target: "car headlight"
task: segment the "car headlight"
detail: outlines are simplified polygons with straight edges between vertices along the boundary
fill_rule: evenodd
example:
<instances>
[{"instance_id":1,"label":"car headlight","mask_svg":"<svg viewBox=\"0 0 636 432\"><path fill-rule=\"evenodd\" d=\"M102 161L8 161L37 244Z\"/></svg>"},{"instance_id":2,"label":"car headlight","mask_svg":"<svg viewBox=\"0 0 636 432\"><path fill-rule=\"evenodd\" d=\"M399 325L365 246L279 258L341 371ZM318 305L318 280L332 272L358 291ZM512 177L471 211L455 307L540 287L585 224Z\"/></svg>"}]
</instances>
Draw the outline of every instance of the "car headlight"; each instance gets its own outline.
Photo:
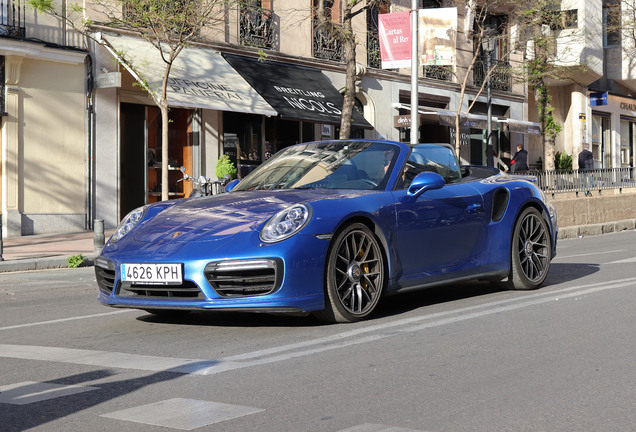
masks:
<instances>
[{"instance_id":1,"label":"car headlight","mask_svg":"<svg viewBox=\"0 0 636 432\"><path fill-rule=\"evenodd\" d=\"M292 236L304 228L311 218L312 212L309 206L302 204L297 204L279 212L268 221L261 230L260 239L266 243L271 243L281 241Z\"/></svg>"},{"instance_id":2,"label":"car headlight","mask_svg":"<svg viewBox=\"0 0 636 432\"><path fill-rule=\"evenodd\" d=\"M146 207L139 207L128 214L121 222L112 236L110 242L114 243L123 237L135 227L144 217L146 213Z\"/></svg>"}]
</instances>

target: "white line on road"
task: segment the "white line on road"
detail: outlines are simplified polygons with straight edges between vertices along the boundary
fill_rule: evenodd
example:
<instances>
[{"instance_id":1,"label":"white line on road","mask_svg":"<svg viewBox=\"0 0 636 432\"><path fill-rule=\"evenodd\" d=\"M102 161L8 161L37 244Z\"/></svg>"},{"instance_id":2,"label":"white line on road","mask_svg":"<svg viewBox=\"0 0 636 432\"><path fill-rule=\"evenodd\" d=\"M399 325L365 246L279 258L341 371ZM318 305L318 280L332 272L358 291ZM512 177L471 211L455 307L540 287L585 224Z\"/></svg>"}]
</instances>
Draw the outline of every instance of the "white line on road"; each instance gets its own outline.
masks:
<instances>
[{"instance_id":1,"label":"white line on road","mask_svg":"<svg viewBox=\"0 0 636 432\"><path fill-rule=\"evenodd\" d=\"M264 365L312 354L375 341L390 337L402 332L414 332L531 306L592 293L636 285L636 277L566 288L549 292L540 292L442 312L418 316L380 324L368 326L334 335L242 354L216 360L175 358L100 351L21 345L0 345L0 357L33 360L52 361L115 368L121 368L150 371L168 371L187 374L210 375L243 368Z\"/></svg>"},{"instance_id":2,"label":"white line on road","mask_svg":"<svg viewBox=\"0 0 636 432\"><path fill-rule=\"evenodd\" d=\"M10 326L0 327L0 331L5 330L9 330L28 327L53 324L66 322L85 319L101 317L119 314L131 312L136 311L132 309L122 309L117 311L88 315L72 317L38 322L21 324L17 325Z\"/></svg>"},{"instance_id":3,"label":"white line on road","mask_svg":"<svg viewBox=\"0 0 636 432\"><path fill-rule=\"evenodd\" d=\"M558 256L554 259L557 260L561 260L565 259L582 257L587 256L594 256L604 254L619 253L623 253L627 251L623 250L611 250L613 251L597 252L587 253L571 255L563 255L565 256L557 255Z\"/></svg>"}]
</instances>

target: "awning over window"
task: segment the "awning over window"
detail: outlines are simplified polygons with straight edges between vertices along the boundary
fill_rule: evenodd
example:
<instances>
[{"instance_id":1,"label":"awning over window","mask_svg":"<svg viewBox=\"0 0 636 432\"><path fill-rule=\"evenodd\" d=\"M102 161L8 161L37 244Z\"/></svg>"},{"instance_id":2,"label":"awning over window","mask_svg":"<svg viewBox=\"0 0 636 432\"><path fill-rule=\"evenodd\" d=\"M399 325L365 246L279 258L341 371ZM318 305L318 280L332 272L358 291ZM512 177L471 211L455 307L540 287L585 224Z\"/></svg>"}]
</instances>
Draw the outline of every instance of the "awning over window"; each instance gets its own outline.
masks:
<instances>
[{"instance_id":1,"label":"awning over window","mask_svg":"<svg viewBox=\"0 0 636 432\"><path fill-rule=\"evenodd\" d=\"M279 114L282 118L328 124L341 124L343 97L324 74L320 70L306 67L296 66L270 61L260 61L240 56L223 54L226 59L259 93ZM359 112L354 109L352 120L352 126L367 128L373 128Z\"/></svg>"},{"instance_id":2,"label":"awning over window","mask_svg":"<svg viewBox=\"0 0 636 432\"><path fill-rule=\"evenodd\" d=\"M167 97L170 106L186 108L199 108L270 115L277 115L276 111L228 63L221 54L210 49L191 47L185 47L174 61L169 78ZM122 56L133 64L135 71L131 71L134 76L137 72L154 91L159 91L166 66L161 57L159 50L147 41L135 37L102 33L101 37L107 42L106 47L116 58Z\"/></svg>"},{"instance_id":3,"label":"awning over window","mask_svg":"<svg viewBox=\"0 0 636 432\"><path fill-rule=\"evenodd\" d=\"M418 109L418 113L426 117L437 117L440 125L455 128L456 113L451 111L432 109L424 107L422 109ZM485 130L488 126L488 116L469 113L468 115L464 114L460 115L460 128L466 128L481 129ZM394 103L393 107L398 109L411 110L410 104ZM493 115L491 122L491 129L497 129L497 124L498 118Z\"/></svg>"},{"instance_id":4,"label":"awning over window","mask_svg":"<svg viewBox=\"0 0 636 432\"><path fill-rule=\"evenodd\" d=\"M509 131L512 132L526 134L541 134L541 127L539 123L510 119L499 119L500 122L507 123L509 127Z\"/></svg>"}]
</instances>

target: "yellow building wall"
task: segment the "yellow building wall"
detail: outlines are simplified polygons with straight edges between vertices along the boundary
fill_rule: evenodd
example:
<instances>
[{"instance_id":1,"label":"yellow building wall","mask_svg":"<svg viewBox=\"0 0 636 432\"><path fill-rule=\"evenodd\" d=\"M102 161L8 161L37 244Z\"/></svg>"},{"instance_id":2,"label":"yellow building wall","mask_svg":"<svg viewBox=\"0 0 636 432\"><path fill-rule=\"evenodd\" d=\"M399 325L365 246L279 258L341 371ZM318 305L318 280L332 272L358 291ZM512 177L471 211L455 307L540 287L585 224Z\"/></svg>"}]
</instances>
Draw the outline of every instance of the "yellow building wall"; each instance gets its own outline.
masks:
<instances>
[{"instance_id":1,"label":"yellow building wall","mask_svg":"<svg viewBox=\"0 0 636 432\"><path fill-rule=\"evenodd\" d=\"M86 192L85 175L86 168L85 153L85 98L84 94L85 78L85 68L83 64L72 65L25 59L22 65L20 83L23 121L22 125L23 165L21 174L23 207L24 213L84 213L86 208L85 201Z\"/></svg>"}]
</instances>

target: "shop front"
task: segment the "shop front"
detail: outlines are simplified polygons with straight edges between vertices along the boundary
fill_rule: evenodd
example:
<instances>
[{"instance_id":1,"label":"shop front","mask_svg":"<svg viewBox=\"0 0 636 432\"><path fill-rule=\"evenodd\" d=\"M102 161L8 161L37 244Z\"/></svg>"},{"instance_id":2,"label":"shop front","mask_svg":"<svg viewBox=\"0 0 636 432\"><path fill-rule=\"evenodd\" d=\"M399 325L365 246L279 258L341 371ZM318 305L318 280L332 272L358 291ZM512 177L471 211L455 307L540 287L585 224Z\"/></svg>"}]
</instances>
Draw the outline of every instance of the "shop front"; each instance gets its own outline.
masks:
<instances>
[{"instance_id":1,"label":"shop front","mask_svg":"<svg viewBox=\"0 0 636 432\"><path fill-rule=\"evenodd\" d=\"M634 168L634 154L636 150L636 99L616 95L606 92L591 92L589 96L592 110L591 127L591 138L592 146L591 150L594 156L595 168Z\"/></svg>"},{"instance_id":2,"label":"shop front","mask_svg":"<svg viewBox=\"0 0 636 432\"><path fill-rule=\"evenodd\" d=\"M210 49L186 47L179 55L173 64L168 83L167 97L170 108L169 114L168 161L168 190L170 199L187 197L192 189L192 184L182 180L185 174L195 178L201 175L213 178L217 159L222 152L224 114L231 118L239 113L259 119L264 116L277 116L276 112L234 69L219 53ZM163 166L162 156L161 120L160 111L138 82L144 82L151 91L158 91L165 68L157 49L143 40L127 36L103 35L103 39L108 42L111 55L116 59L120 52L125 52L126 60L134 65L122 74L122 82L118 92L119 108L119 174L118 178L119 202L119 219L138 206L160 200L162 187L161 181ZM241 123L241 130L249 130L250 123Z\"/></svg>"},{"instance_id":3,"label":"shop front","mask_svg":"<svg viewBox=\"0 0 636 432\"><path fill-rule=\"evenodd\" d=\"M337 129L341 122L343 100L343 96L320 70L312 68L265 60L263 61L236 55L224 54L224 57L279 115L273 116L266 116L235 112L225 112L223 118L223 152L229 155L239 168L239 176L243 177L278 151L291 145L317 140L337 138ZM361 130L373 128L358 110L354 110L352 121L352 136L359 135Z\"/></svg>"}]
</instances>

